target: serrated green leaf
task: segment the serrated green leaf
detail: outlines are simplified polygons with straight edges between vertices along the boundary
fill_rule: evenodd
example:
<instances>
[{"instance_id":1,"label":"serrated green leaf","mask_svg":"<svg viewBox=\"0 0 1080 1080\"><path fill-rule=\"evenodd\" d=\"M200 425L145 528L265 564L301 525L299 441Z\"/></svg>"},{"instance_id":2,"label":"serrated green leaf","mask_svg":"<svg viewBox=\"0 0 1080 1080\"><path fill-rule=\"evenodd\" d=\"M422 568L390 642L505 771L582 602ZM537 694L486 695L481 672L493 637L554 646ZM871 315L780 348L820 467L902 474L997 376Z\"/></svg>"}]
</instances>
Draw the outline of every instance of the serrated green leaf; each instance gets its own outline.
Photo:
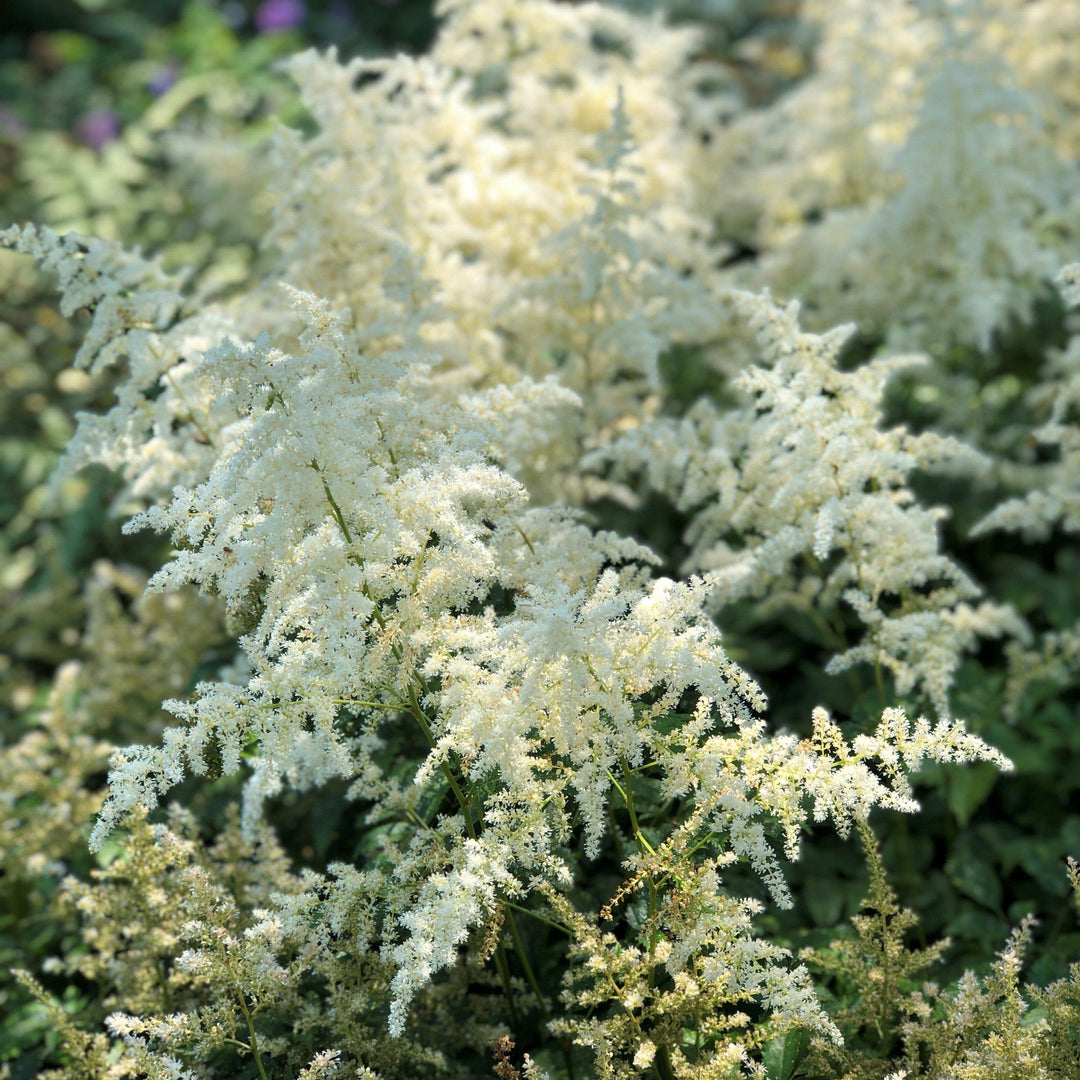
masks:
<instances>
[{"instance_id":1,"label":"serrated green leaf","mask_svg":"<svg viewBox=\"0 0 1080 1080\"><path fill-rule=\"evenodd\" d=\"M450 784L445 775L440 771L426 784L418 799L416 808L418 816L427 824L431 823L450 789Z\"/></svg>"},{"instance_id":2,"label":"serrated green leaf","mask_svg":"<svg viewBox=\"0 0 1080 1080\"><path fill-rule=\"evenodd\" d=\"M1002 899L1002 885L996 870L986 859L990 852L980 853L969 843L958 843L955 851L946 864L946 870L953 885L963 894L990 909L999 909Z\"/></svg>"},{"instance_id":3,"label":"serrated green leaf","mask_svg":"<svg viewBox=\"0 0 1080 1080\"><path fill-rule=\"evenodd\" d=\"M796 1068L805 1055L810 1043L809 1033L804 1029L792 1029L781 1036L766 1043L763 1049L763 1060L769 1080L790 1080Z\"/></svg>"}]
</instances>

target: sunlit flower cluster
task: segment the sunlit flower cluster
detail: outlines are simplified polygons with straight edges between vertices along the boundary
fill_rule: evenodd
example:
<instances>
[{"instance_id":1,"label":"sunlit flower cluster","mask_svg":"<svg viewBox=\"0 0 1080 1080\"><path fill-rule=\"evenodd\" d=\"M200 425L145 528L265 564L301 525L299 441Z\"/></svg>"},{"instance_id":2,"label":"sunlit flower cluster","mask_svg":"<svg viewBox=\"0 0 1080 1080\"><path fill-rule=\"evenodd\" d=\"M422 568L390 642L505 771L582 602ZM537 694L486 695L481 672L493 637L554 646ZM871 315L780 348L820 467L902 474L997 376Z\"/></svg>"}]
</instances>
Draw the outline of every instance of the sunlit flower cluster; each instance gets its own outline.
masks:
<instances>
[{"instance_id":1,"label":"sunlit flower cluster","mask_svg":"<svg viewBox=\"0 0 1080 1080\"><path fill-rule=\"evenodd\" d=\"M1013 607L992 601L940 538L948 511L916 497L918 472L989 477L991 460L953 437L886 422L886 385L935 357L878 355L850 364L857 316L874 342L985 349L1047 289L1075 232L1063 151L1077 136L1066 118L1042 130L1037 105L1061 58L1021 34L1006 52L1022 78L991 54L1003 20L1043 17L1053 5L996 3L993 25L981 29L973 3L832 4L816 70L782 102L727 126L698 35L602 7L533 0L443 0L443 30L428 57L351 61L306 52L289 62L313 130L280 130L266 161L272 198L266 276L213 299L151 259L104 241L27 225L0 231L0 244L31 255L60 281L62 311L89 315L75 365L116 380L116 404L103 415L82 414L60 475L97 463L120 474L127 532L160 533L173 547L150 579L102 562L90 587L84 664L60 670L39 730L2 749L4 873L47 876L82 945L47 970L102 987L105 1033L63 1036L84 1074L201 1080L229 1053L304 1079L393 1080L453 1069L456 1054L493 1053L497 1076L546 1080L548 1072L506 1035L534 1024L561 1054L587 1047L597 1077L762 1078L764 1042L805 1028L823 1055L842 1042L805 966L761 930L761 913L794 904L785 869L811 825L866 835L870 811L918 811L911 776L927 763L1013 765L953 715L959 666L991 638L1021 657L1032 635ZM860 733L823 707L806 709L804 738L771 724L767 696L722 629L732 610L795 611L820 635L822 677L871 671L881 704ZM978 528L1076 529L1080 335L1052 361L1050 418L1035 436L1061 453L1044 487L1003 505ZM322 796L360 837L350 858L298 846L306 867L291 866L269 823L278 808ZM637 536L603 527L605 508L631 514L656 496L687 521L681 567ZM166 796L239 774L244 790L215 841ZM965 982L949 1008L956 1031L1014 986L1026 926L1002 955L991 986ZM536 919L569 940L538 980L516 917ZM69 874L56 856L92 815L90 880ZM740 227L762 254L752 271L722 265ZM611 894L599 911L583 906L580 888L601 865ZM672 387L696 364L710 388L689 406ZM964 1063L1019 1065L988 1041ZM1077 646L1067 631L1043 642L1046 665ZM1067 301L1080 298L1076 265L1057 282ZM58 746L80 761L79 777L61 775ZM109 758L105 792L80 787ZM707 170L740 166L723 209L724 181ZM39 798L46 807L24 831L21 816Z\"/></svg>"}]
</instances>

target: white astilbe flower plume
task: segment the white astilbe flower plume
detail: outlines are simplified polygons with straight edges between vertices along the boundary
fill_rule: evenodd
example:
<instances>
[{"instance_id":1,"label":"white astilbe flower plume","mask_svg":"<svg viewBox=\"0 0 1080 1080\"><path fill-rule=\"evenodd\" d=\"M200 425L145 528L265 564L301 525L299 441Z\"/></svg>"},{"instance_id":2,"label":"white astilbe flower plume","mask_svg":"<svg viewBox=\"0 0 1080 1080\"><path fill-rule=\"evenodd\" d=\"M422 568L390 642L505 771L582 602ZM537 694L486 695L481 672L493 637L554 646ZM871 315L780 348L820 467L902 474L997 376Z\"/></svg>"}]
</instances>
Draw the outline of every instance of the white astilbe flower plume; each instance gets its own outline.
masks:
<instances>
[{"instance_id":1,"label":"white astilbe flower plume","mask_svg":"<svg viewBox=\"0 0 1080 1080\"><path fill-rule=\"evenodd\" d=\"M1031 432L1033 441L1055 450L1056 459L1030 468L1025 472L1032 485L1025 495L1005 499L973 527L971 535L978 538L999 531L1017 532L1028 541L1046 541L1056 528L1070 534L1080 533L1080 333L1076 322L1080 305L1080 263L1071 263L1061 270L1056 280L1063 299L1069 307L1072 333L1063 349L1051 351L1042 378L1029 393L1032 404L1047 420ZM1013 720L1018 719L1026 691L1033 682L1045 679L1064 685L1075 679L1080 667L1080 622L1060 629L1044 632L1032 648L1029 641L1017 642L1008 651L1010 674L1006 689L1006 715Z\"/></svg>"},{"instance_id":2,"label":"white astilbe flower plume","mask_svg":"<svg viewBox=\"0 0 1080 1080\"><path fill-rule=\"evenodd\" d=\"M984 351L1010 323L1027 320L1076 234L1074 161L1076 89L1067 71L1080 26L1074 5L1056 0L808 0L801 10L822 28L812 73L766 108L744 112L703 157L714 172L735 176L734 186L713 185L724 201L717 213L762 255L753 266L732 268L731 282L801 297L814 329L849 320L895 347L928 349L939 355L959 345Z\"/></svg>"},{"instance_id":3,"label":"white astilbe flower plume","mask_svg":"<svg viewBox=\"0 0 1080 1080\"><path fill-rule=\"evenodd\" d=\"M182 293L183 281L166 275L157 263L110 242L69 233L61 237L46 227L31 225L0 230L0 244L31 255L46 270L56 274L61 291L61 311L70 316L80 308L91 312L91 322L73 363L93 373L122 369L125 377L113 408L103 415L80 413L78 426L54 483L90 464L101 464L119 472L127 482L127 492L141 501L165 496L176 483L191 484L203 479L216 453L216 432L234 417L228 403L216 401L199 381L197 371L200 356L232 326L221 311L209 305L190 311Z\"/></svg>"},{"instance_id":4,"label":"white astilbe flower plume","mask_svg":"<svg viewBox=\"0 0 1080 1080\"><path fill-rule=\"evenodd\" d=\"M945 510L920 506L908 484L914 470L946 464L982 468L980 455L952 438L882 426L884 385L895 372L925 361L916 355L876 359L852 371L842 370L837 361L854 328L845 325L820 336L800 329L796 302L782 307L768 295L736 294L735 303L757 333L765 361L747 367L735 382L748 396L747 405L722 414L705 402L681 421L663 421L626 434L609 454L623 474L641 470L650 483L675 495L679 506L691 512L689 566L705 571L718 607L745 597L786 598L796 605L828 610L841 600L855 612L866 629L862 641L835 654L826 670L835 673L862 661L890 670L900 693L922 692L942 717L949 716L948 694L961 657L985 636L1026 636L1026 628L1011 608L985 602L972 607L981 590L960 566L941 552L938 524Z\"/></svg>"},{"instance_id":5,"label":"white astilbe flower plume","mask_svg":"<svg viewBox=\"0 0 1080 1080\"><path fill-rule=\"evenodd\" d=\"M1031 391L1033 404L1049 414L1047 420L1032 433L1037 442L1057 449L1057 460L1039 468L1034 488L1022 497L1005 500L971 530L974 537L996 530L1016 531L1028 539L1045 539L1056 525L1071 533L1080 532L1080 335L1074 321L1072 333L1064 349L1052 351L1042 380ZM1074 320L1080 307L1080 263L1072 263L1060 270L1056 280L1063 299L1072 310Z\"/></svg>"},{"instance_id":6,"label":"white astilbe flower plume","mask_svg":"<svg viewBox=\"0 0 1080 1080\"><path fill-rule=\"evenodd\" d=\"M540 882L572 882L564 851L579 820L585 858L596 856L609 827L608 804L632 769L654 763L663 797L691 799L697 821L730 856L748 860L780 903L790 902L777 855L766 835L769 819L781 823L787 857L796 855L799 829L809 813L845 824L877 805L914 809L897 761L916 768L922 757L985 758L993 752L957 727L908 730L896 721L850 749L825 725L812 745L766 733L759 688L726 656L704 605L717 580L649 580L647 549L607 533L595 533L564 511L530 507L524 488L497 464L507 415L573 407L575 399L555 385L526 382L453 398L433 378L421 331L431 304L418 283L395 309L398 325L381 352L364 351L371 338L310 293L290 294L304 329L292 354L262 339L244 345L227 340L200 358L200 379L236 419L221 427L208 477L130 522L171 532L178 550L149 586L166 590L192 581L220 595L238 624L251 673L245 682L202 683L192 701L168 703L183 725L168 729L159 747L130 747L114 755L109 796L91 838L96 847L130 811L149 806L189 772L250 767L244 822L249 833L259 827L263 801L286 786L301 790L344 776L375 814L408 807L418 821L422 794L428 823L392 856L393 870L372 882L385 909L380 954L394 970L389 1030L403 1033L410 1001L436 972L454 963L459 945L509 897L523 897ZM814 338L789 340L792 318L764 305L762 326L773 331L778 370L748 376L776 412L804 407L783 382L838 388L814 406L825 420L832 400L874 401L857 382L849 393ZM802 490L831 498L839 468L824 454L823 478L771 480L764 456L754 476L814 546L820 505L793 514ZM757 952L738 988L786 1016L803 1007L780 991L782 952ZM378 755L386 724L404 724L427 740L429 751L410 774L388 775ZM769 560L748 550L746 578L766 580ZM877 475L900 469L906 460L896 449L883 453ZM840 490L834 536L854 529ZM836 413L837 439L869 422ZM193 975L204 961L200 949L184 954L179 966ZM719 929L702 924L701 948L720 942ZM846 584L868 580L850 569L836 574ZM444 797L458 802L454 813L436 813ZM765 430L756 460L777 437ZM872 758L885 764L884 780L867 766ZM746 505L760 528L770 518Z\"/></svg>"},{"instance_id":7,"label":"white astilbe flower plume","mask_svg":"<svg viewBox=\"0 0 1080 1080\"><path fill-rule=\"evenodd\" d=\"M583 398L583 409L545 427L522 424L509 428L507 463L537 497L579 503L586 495L574 466L582 451L658 405L658 357L677 342L711 337L719 314L705 287L715 260L707 223L695 215L687 165L694 143L687 124L691 58L698 36L593 4L566 7L543 0L443 3L443 27L428 57L339 61L311 50L290 60L288 69L318 130L307 136L284 130L274 137L272 241L281 251L290 281L352 311L358 327L378 322L384 314L389 235L404 241L438 288L443 319L426 330L453 364L438 371L449 385L486 386L553 374Z\"/></svg>"}]
</instances>

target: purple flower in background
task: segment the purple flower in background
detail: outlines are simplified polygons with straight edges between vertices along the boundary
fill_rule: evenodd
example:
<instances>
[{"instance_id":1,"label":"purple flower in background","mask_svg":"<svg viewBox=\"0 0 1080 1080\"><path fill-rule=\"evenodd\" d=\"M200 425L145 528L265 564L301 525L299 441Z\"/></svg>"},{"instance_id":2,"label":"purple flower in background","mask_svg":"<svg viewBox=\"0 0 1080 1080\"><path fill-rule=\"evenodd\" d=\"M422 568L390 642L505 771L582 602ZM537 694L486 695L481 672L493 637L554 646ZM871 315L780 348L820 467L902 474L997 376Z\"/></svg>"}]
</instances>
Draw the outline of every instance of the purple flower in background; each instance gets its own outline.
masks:
<instances>
[{"instance_id":1,"label":"purple flower in background","mask_svg":"<svg viewBox=\"0 0 1080 1080\"><path fill-rule=\"evenodd\" d=\"M98 152L118 137L121 129L121 124L118 115L110 109L98 109L83 117L74 128L74 134L77 139Z\"/></svg>"},{"instance_id":2,"label":"purple flower in background","mask_svg":"<svg viewBox=\"0 0 1080 1080\"><path fill-rule=\"evenodd\" d=\"M147 88L152 96L159 97L174 85L179 75L181 65L175 60L169 60L168 62L160 66L147 82Z\"/></svg>"},{"instance_id":3,"label":"purple flower in background","mask_svg":"<svg viewBox=\"0 0 1080 1080\"><path fill-rule=\"evenodd\" d=\"M300 0L263 0L255 14L255 26L260 33L277 33L292 29L302 24L307 14L306 5Z\"/></svg>"}]
</instances>

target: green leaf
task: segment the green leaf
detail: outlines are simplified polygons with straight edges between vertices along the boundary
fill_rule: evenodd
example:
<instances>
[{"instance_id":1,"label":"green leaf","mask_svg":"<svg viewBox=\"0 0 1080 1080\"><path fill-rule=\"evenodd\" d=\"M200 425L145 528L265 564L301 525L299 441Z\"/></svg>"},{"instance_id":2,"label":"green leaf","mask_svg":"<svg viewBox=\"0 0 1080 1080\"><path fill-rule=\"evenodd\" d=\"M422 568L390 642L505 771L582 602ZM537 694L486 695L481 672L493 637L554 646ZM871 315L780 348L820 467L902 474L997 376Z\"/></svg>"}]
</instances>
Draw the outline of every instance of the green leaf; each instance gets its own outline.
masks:
<instances>
[{"instance_id":1,"label":"green leaf","mask_svg":"<svg viewBox=\"0 0 1080 1080\"><path fill-rule=\"evenodd\" d=\"M980 805L986 800L1000 775L1000 771L996 766L988 764L978 764L949 773L946 788L948 806L960 827L965 828Z\"/></svg>"},{"instance_id":2,"label":"green leaf","mask_svg":"<svg viewBox=\"0 0 1080 1080\"><path fill-rule=\"evenodd\" d=\"M1060 833L1066 852L1076 858L1080 857L1080 818L1075 815L1071 815L1063 822Z\"/></svg>"},{"instance_id":3,"label":"green leaf","mask_svg":"<svg viewBox=\"0 0 1080 1080\"><path fill-rule=\"evenodd\" d=\"M967 836L963 836L956 844L954 852L947 862L945 868L951 882L963 894L990 909L999 909L1002 899L1002 886L995 867L988 861L992 852L986 851L980 852Z\"/></svg>"},{"instance_id":4,"label":"green leaf","mask_svg":"<svg viewBox=\"0 0 1080 1080\"><path fill-rule=\"evenodd\" d=\"M444 773L439 770L425 786L417 801L417 815L427 824L431 823L450 789L450 784Z\"/></svg>"},{"instance_id":5,"label":"green leaf","mask_svg":"<svg viewBox=\"0 0 1080 1080\"><path fill-rule=\"evenodd\" d=\"M330 849L331 845L338 834L343 816L348 805L344 797L340 796L323 801L312 823L311 830L311 840L314 850L324 857Z\"/></svg>"},{"instance_id":6,"label":"green leaf","mask_svg":"<svg viewBox=\"0 0 1080 1080\"><path fill-rule=\"evenodd\" d=\"M1045 1007L1040 1005L1029 1009L1021 1016L1020 1025L1023 1028L1029 1028L1048 1019L1048 1014Z\"/></svg>"},{"instance_id":7,"label":"green leaf","mask_svg":"<svg viewBox=\"0 0 1080 1080\"><path fill-rule=\"evenodd\" d=\"M790 1030L779 1037L769 1041L763 1048L763 1060L769 1080L789 1080L793 1075L796 1068L805 1056L810 1040L809 1034L804 1028Z\"/></svg>"},{"instance_id":8,"label":"green leaf","mask_svg":"<svg viewBox=\"0 0 1080 1080\"><path fill-rule=\"evenodd\" d=\"M669 735L678 730L694 717L690 715L676 712L672 712L657 717L650 721L651 728L664 735ZM651 706L642 702L636 702L633 706L637 723L644 723L644 715Z\"/></svg>"},{"instance_id":9,"label":"green leaf","mask_svg":"<svg viewBox=\"0 0 1080 1080\"><path fill-rule=\"evenodd\" d=\"M399 844L406 843L415 832L415 826L407 822L395 821L390 823L374 827L361 838L354 849L353 860L358 861L362 859L369 861L370 865L376 868L393 865L393 859L384 851L380 850L380 836L390 842Z\"/></svg>"},{"instance_id":10,"label":"green leaf","mask_svg":"<svg viewBox=\"0 0 1080 1080\"><path fill-rule=\"evenodd\" d=\"M1069 893L1069 882L1065 871L1064 856L1060 842L1055 838L1045 839L1032 837L1020 853L1019 863L1038 883L1041 887L1054 896L1063 897Z\"/></svg>"},{"instance_id":11,"label":"green leaf","mask_svg":"<svg viewBox=\"0 0 1080 1080\"><path fill-rule=\"evenodd\" d=\"M802 891L802 896L808 911L815 924L824 927L833 927L839 922L845 902L845 892L841 883L834 878L810 877L806 881Z\"/></svg>"}]
</instances>

